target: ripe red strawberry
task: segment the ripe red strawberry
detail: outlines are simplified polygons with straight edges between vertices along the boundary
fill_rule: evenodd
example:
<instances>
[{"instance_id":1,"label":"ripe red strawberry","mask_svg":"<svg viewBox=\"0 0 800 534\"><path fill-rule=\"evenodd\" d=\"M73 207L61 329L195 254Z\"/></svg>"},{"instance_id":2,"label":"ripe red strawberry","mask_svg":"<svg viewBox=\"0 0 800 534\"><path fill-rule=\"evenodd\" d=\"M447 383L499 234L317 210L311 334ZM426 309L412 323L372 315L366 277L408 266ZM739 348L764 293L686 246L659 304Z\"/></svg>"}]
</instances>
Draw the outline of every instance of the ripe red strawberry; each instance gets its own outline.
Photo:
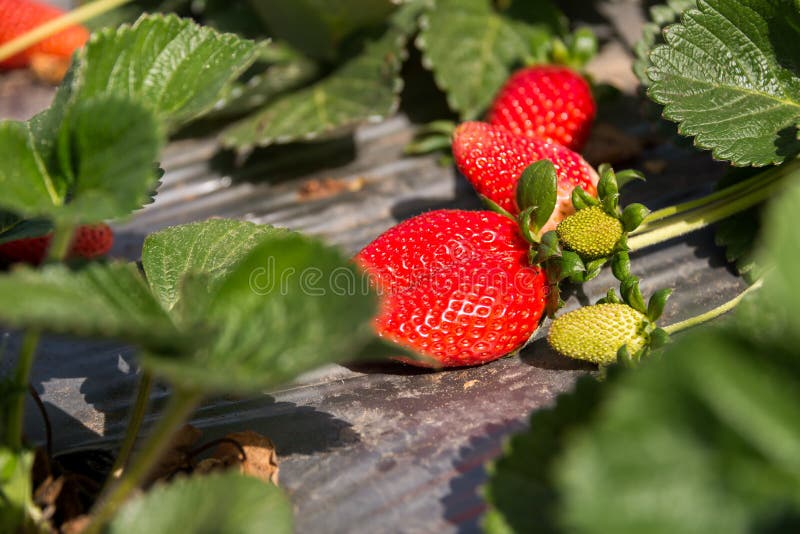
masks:
<instances>
[{"instance_id":1,"label":"ripe red strawberry","mask_svg":"<svg viewBox=\"0 0 800 534\"><path fill-rule=\"evenodd\" d=\"M0 44L7 42L63 14L62 10L49 5L31 0L0 0ZM89 37L89 33L83 26L74 25L33 45L24 51L12 57L0 62L0 68L17 68L27 66L34 56L43 56L61 58L67 64L75 50L81 47Z\"/></svg>"},{"instance_id":2,"label":"ripe red strawberry","mask_svg":"<svg viewBox=\"0 0 800 534\"><path fill-rule=\"evenodd\" d=\"M548 141L555 141L575 151L580 151L588 138L596 112L596 107L589 85L581 75L567 67L551 65L540 65L522 69L513 74L496 96L487 116L487 122L504 127L516 134Z\"/></svg>"},{"instance_id":3,"label":"ripe red strawberry","mask_svg":"<svg viewBox=\"0 0 800 534\"><path fill-rule=\"evenodd\" d=\"M82 258L91 259L105 255L110 249L113 243L113 232L107 224L101 224L81 226L76 232L68 253L68 259ZM39 265L44 261L53 234L43 236L16 240L0 244L0 260L9 263L25 263L33 265Z\"/></svg>"},{"instance_id":4,"label":"ripe red strawberry","mask_svg":"<svg viewBox=\"0 0 800 534\"><path fill-rule=\"evenodd\" d=\"M593 196L597 195L596 186L599 178L595 170L578 154L558 144L516 135L501 127L479 122L466 122L457 127L453 135L452 149L456 164L478 193L490 199L515 216L519 211L516 200L516 189L518 180L523 170L531 164L542 159L550 160L554 164L558 180L558 202L552 217L542 231L552 230L565 217L575 212L571 200L571 192L577 185Z\"/></svg>"},{"instance_id":5,"label":"ripe red strawberry","mask_svg":"<svg viewBox=\"0 0 800 534\"><path fill-rule=\"evenodd\" d=\"M370 276L370 282L381 293L382 305L374 324L379 335L435 359L443 366L462 366L486 363L521 348L535 332L544 312L548 290L545 272L528 264L527 255L529 246L521 237L515 222L503 216L487 211L437 210L409 219L390 229L364 248L354 259Z\"/></svg>"}]
</instances>

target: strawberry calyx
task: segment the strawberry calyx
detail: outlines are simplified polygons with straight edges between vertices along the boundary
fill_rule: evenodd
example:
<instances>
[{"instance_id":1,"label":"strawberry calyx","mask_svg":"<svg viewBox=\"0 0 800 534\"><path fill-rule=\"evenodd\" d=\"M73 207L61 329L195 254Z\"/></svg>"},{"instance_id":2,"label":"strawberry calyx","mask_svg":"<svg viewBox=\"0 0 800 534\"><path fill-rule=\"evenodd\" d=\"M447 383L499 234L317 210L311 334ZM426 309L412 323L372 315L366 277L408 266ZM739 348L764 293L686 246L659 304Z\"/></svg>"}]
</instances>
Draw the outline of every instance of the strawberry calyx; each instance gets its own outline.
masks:
<instances>
[{"instance_id":1,"label":"strawberry calyx","mask_svg":"<svg viewBox=\"0 0 800 534\"><path fill-rule=\"evenodd\" d=\"M670 340L667 332L658 326L657 322L671 293L671 289L663 289L655 292L646 305L640 289L638 278L629 275L620 285L621 297L612 289L594 305L586 306L559 316L552 323L547 340L554 350L567 357L591 362L603 366L618 363L628 366L635 366L653 350L662 346Z\"/></svg>"},{"instance_id":2,"label":"strawberry calyx","mask_svg":"<svg viewBox=\"0 0 800 534\"><path fill-rule=\"evenodd\" d=\"M649 210L641 204L635 203L620 209L620 189L632 180L644 180L644 175L631 169L616 174L610 165L604 164L599 169L601 177L598 183L598 198L593 197L578 187L572 191L572 202L577 212L563 219L547 239L548 243L558 243L545 250L546 254L538 254L536 260L541 263L548 262L554 264L550 269L558 280L568 279L575 283L583 283L597 276L602 266L609 261L623 261L628 255L627 235L641 225Z\"/></svg>"},{"instance_id":3,"label":"strawberry calyx","mask_svg":"<svg viewBox=\"0 0 800 534\"><path fill-rule=\"evenodd\" d=\"M597 276L606 261L621 265L628 263L627 235L641 224L650 211L641 204L631 204L623 210L619 205L619 189L632 180L645 178L640 172L631 170L615 173L609 164L601 165L599 169L601 176L597 186L598 198L595 198L580 187L572 189L571 203L576 211L566 217L552 230L552 215L558 204L557 176L554 164L548 160L540 160L527 167L520 176L516 191L516 200L521 212L515 217L491 200L483 198L489 209L515 220L524 239L530 244L529 257L530 264L540 266L546 271L550 290L550 301L546 312L552 317L563 304L559 295L558 284L567 278L574 283L583 283ZM618 279L623 280L628 276L621 267L614 267Z\"/></svg>"}]
</instances>

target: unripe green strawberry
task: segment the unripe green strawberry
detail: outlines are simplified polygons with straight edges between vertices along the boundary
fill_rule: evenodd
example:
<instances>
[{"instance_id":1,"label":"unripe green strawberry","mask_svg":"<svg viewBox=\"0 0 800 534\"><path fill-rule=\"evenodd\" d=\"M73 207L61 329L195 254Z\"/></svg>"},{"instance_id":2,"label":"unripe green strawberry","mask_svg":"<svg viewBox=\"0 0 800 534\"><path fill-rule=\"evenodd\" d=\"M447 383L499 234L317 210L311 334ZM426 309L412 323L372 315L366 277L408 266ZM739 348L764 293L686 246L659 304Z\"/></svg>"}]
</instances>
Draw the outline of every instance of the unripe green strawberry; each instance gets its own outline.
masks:
<instances>
[{"instance_id":1,"label":"unripe green strawberry","mask_svg":"<svg viewBox=\"0 0 800 534\"><path fill-rule=\"evenodd\" d=\"M653 325L647 317L627 304L611 303L586 306L560 316L553 321L548 336L548 341L552 348L562 355L603 365L614 363L617 358L617 351L625 345L631 355L646 347L649 339L648 329Z\"/></svg>"},{"instance_id":2,"label":"unripe green strawberry","mask_svg":"<svg viewBox=\"0 0 800 534\"><path fill-rule=\"evenodd\" d=\"M592 260L610 256L614 251L623 234L623 227L620 220L607 214L601 206L592 206L578 211L562 220L556 230L560 241L565 247L579 254L583 259Z\"/></svg>"}]
</instances>

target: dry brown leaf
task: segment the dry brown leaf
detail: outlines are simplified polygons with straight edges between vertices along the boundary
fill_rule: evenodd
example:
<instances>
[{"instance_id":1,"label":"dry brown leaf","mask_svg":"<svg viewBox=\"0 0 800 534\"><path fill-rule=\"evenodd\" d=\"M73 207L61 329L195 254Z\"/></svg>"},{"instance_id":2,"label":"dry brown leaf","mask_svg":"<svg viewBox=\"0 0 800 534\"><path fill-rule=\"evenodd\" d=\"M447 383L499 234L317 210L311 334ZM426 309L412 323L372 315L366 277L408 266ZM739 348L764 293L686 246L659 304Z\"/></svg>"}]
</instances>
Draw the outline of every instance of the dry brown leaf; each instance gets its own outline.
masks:
<instances>
[{"instance_id":1,"label":"dry brown leaf","mask_svg":"<svg viewBox=\"0 0 800 534\"><path fill-rule=\"evenodd\" d=\"M336 195L347 190L353 192L361 189L366 181L360 177L350 182L330 178L318 179L311 179L301 185L298 190L298 196L300 200L311 200L324 198Z\"/></svg>"},{"instance_id":2,"label":"dry brown leaf","mask_svg":"<svg viewBox=\"0 0 800 534\"><path fill-rule=\"evenodd\" d=\"M274 445L270 439L254 431L244 431L226 435L225 438L237 442L245 452L246 459L242 460L240 449L231 443L227 442L220 443L216 449L212 457L218 459L228 466L239 465L239 471L243 474L257 478L277 485L279 477L279 467Z\"/></svg>"},{"instance_id":3,"label":"dry brown leaf","mask_svg":"<svg viewBox=\"0 0 800 534\"><path fill-rule=\"evenodd\" d=\"M194 469L193 474L208 474L212 472L221 471L226 469L229 467L223 461L217 458L206 458L197 463Z\"/></svg>"},{"instance_id":4,"label":"dry brown leaf","mask_svg":"<svg viewBox=\"0 0 800 534\"><path fill-rule=\"evenodd\" d=\"M202 437L202 432L198 429L190 424L186 424L178 431L172 440L169 448L159 461L152 471L144 485L146 486L162 478L169 478L178 471L191 469L191 453L192 446Z\"/></svg>"}]
</instances>

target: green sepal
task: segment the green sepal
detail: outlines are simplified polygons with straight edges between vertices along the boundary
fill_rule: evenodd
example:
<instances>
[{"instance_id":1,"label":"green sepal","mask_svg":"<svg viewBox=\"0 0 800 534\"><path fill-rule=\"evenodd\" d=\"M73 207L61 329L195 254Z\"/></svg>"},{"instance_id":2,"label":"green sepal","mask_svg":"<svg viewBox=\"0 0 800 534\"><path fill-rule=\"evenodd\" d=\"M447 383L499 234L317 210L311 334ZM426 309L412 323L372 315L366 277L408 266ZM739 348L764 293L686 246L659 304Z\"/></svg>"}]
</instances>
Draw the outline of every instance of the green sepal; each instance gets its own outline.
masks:
<instances>
[{"instance_id":1,"label":"green sepal","mask_svg":"<svg viewBox=\"0 0 800 534\"><path fill-rule=\"evenodd\" d=\"M589 207L599 205L599 200L589 194L580 187L576 187L572 190L571 199L576 210L580 210Z\"/></svg>"},{"instance_id":2,"label":"green sepal","mask_svg":"<svg viewBox=\"0 0 800 534\"><path fill-rule=\"evenodd\" d=\"M598 300L595 304L619 304L623 302L619 297L614 289L610 288L604 297Z\"/></svg>"},{"instance_id":3,"label":"green sepal","mask_svg":"<svg viewBox=\"0 0 800 534\"><path fill-rule=\"evenodd\" d=\"M618 210L619 194L615 192L615 193L605 196L601 197L602 201L603 210L608 214L614 217L619 217Z\"/></svg>"},{"instance_id":4,"label":"green sepal","mask_svg":"<svg viewBox=\"0 0 800 534\"><path fill-rule=\"evenodd\" d=\"M645 217L650 213L649 209L643 205L638 203L628 205L623 211L621 219L625 232L631 232L640 226Z\"/></svg>"},{"instance_id":5,"label":"green sepal","mask_svg":"<svg viewBox=\"0 0 800 534\"><path fill-rule=\"evenodd\" d=\"M513 220L517 220L511 213L506 210L489 198L483 195L479 195L481 200L487 209L491 211L509 218Z\"/></svg>"},{"instance_id":6,"label":"green sepal","mask_svg":"<svg viewBox=\"0 0 800 534\"><path fill-rule=\"evenodd\" d=\"M634 180L646 181L645 174L640 171L632 169L625 169L627 170L620 171L616 173L617 184L619 189L621 189L630 182Z\"/></svg>"},{"instance_id":7,"label":"green sepal","mask_svg":"<svg viewBox=\"0 0 800 534\"><path fill-rule=\"evenodd\" d=\"M534 229L530 228L532 224L536 224L532 220L537 210L537 206L533 206L527 208L520 213L518 221L518 225L524 239L530 243L534 244L539 242L539 237L537 236L539 228Z\"/></svg>"},{"instance_id":8,"label":"green sepal","mask_svg":"<svg viewBox=\"0 0 800 534\"><path fill-rule=\"evenodd\" d=\"M670 336L664 329L660 328L656 328L649 334L649 345L651 349L658 349L666 345L670 342Z\"/></svg>"},{"instance_id":9,"label":"green sepal","mask_svg":"<svg viewBox=\"0 0 800 534\"><path fill-rule=\"evenodd\" d=\"M594 32L588 28L579 28L572 33L567 39L567 45L569 52L569 66L576 68L582 68L598 53L598 41Z\"/></svg>"},{"instance_id":10,"label":"green sepal","mask_svg":"<svg viewBox=\"0 0 800 534\"><path fill-rule=\"evenodd\" d=\"M542 235L540 244L536 249L534 264L540 264L553 258L557 258L562 256L563 252L561 248L557 233L554 231L549 231Z\"/></svg>"},{"instance_id":11,"label":"green sepal","mask_svg":"<svg viewBox=\"0 0 800 534\"><path fill-rule=\"evenodd\" d=\"M617 253L613 256L611 265L613 274L616 279L620 281L623 281L631 276L630 264L631 265L629 254L626 252L622 251Z\"/></svg>"},{"instance_id":12,"label":"green sepal","mask_svg":"<svg viewBox=\"0 0 800 534\"><path fill-rule=\"evenodd\" d=\"M624 302L626 303L636 310L644 314L647 314L647 308L645 304L644 299L639 286L639 280L636 276L631 276L621 282L620 289Z\"/></svg>"},{"instance_id":13,"label":"green sepal","mask_svg":"<svg viewBox=\"0 0 800 534\"><path fill-rule=\"evenodd\" d=\"M555 208L557 200L557 179L554 164L548 160L539 160L526 168L521 174L516 191L517 204L522 211L532 207L537 207L534 222L538 228L542 228L549 219Z\"/></svg>"},{"instance_id":14,"label":"green sepal","mask_svg":"<svg viewBox=\"0 0 800 534\"><path fill-rule=\"evenodd\" d=\"M660 318L662 314L667 301L673 290L669 288L665 288L655 292L649 300L646 314L649 319L654 322Z\"/></svg>"},{"instance_id":15,"label":"green sepal","mask_svg":"<svg viewBox=\"0 0 800 534\"><path fill-rule=\"evenodd\" d=\"M548 318L554 318L557 311L566 304L560 297L560 290L558 284L556 283L548 285L549 292L547 296L545 308L545 312Z\"/></svg>"},{"instance_id":16,"label":"green sepal","mask_svg":"<svg viewBox=\"0 0 800 534\"><path fill-rule=\"evenodd\" d=\"M585 264L586 271L583 277L583 283L594 278L599 275L603 265L607 262L607 258L600 258L586 263Z\"/></svg>"},{"instance_id":17,"label":"green sepal","mask_svg":"<svg viewBox=\"0 0 800 534\"><path fill-rule=\"evenodd\" d=\"M558 279L561 280L568 278L574 281L575 277L579 277L586 271L586 267L583 261L577 253L564 250L559 261L560 271L558 275Z\"/></svg>"},{"instance_id":18,"label":"green sepal","mask_svg":"<svg viewBox=\"0 0 800 534\"><path fill-rule=\"evenodd\" d=\"M614 172L610 165L606 164L602 164L599 168L598 171L600 175L600 179L597 186L598 196L601 200L613 195L617 195L619 191L617 180Z\"/></svg>"},{"instance_id":19,"label":"green sepal","mask_svg":"<svg viewBox=\"0 0 800 534\"><path fill-rule=\"evenodd\" d=\"M636 366L637 362L628 350L627 345L622 345L617 352L617 363L627 368L632 368Z\"/></svg>"}]
</instances>

